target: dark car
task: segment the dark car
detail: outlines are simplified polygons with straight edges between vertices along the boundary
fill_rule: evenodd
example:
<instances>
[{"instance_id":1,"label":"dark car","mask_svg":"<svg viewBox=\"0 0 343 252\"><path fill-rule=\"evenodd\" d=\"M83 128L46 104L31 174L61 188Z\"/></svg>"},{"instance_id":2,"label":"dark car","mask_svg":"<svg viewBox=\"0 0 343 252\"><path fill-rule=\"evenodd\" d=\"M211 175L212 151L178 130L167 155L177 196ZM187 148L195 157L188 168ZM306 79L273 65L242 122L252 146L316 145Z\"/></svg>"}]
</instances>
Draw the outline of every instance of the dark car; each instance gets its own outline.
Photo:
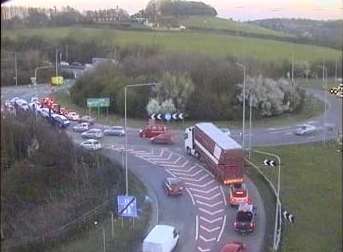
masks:
<instances>
[{"instance_id":1,"label":"dark car","mask_svg":"<svg viewBox=\"0 0 343 252\"><path fill-rule=\"evenodd\" d=\"M255 229L256 224L255 220L256 212L256 207L251 204L243 203L244 204L240 204L237 213L236 218L234 224L234 230L240 233L250 233L254 231Z\"/></svg>"},{"instance_id":2,"label":"dark car","mask_svg":"<svg viewBox=\"0 0 343 252\"><path fill-rule=\"evenodd\" d=\"M168 196L175 196L182 195L184 190L184 186L182 180L178 178L170 177L168 177L163 181L162 186L166 192Z\"/></svg>"},{"instance_id":3,"label":"dark car","mask_svg":"<svg viewBox=\"0 0 343 252\"><path fill-rule=\"evenodd\" d=\"M236 241L233 241L229 243L224 246L220 251L221 252L245 252L246 250L246 245L240 242Z\"/></svg>"}]
</instances>

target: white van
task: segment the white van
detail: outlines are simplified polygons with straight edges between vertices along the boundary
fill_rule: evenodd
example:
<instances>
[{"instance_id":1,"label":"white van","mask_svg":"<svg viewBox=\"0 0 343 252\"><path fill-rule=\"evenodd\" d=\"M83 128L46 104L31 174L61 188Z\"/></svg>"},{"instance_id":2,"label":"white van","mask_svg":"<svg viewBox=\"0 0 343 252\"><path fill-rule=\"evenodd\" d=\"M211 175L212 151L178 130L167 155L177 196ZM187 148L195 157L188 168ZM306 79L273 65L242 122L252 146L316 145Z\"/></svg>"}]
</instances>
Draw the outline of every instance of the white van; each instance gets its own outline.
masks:
<instances>
[{"instance_id":1,"label":"white van","mask_svg":"<svg viewBox=\"0 0 343 252\"><path fill-rule=\"evenodd\" d=\"M175 247L179 239L179 234L173 226L163 225L156 225L150 232L144 240L143 243L143 252L172 252Z\"/></svg>"}]
</instances>

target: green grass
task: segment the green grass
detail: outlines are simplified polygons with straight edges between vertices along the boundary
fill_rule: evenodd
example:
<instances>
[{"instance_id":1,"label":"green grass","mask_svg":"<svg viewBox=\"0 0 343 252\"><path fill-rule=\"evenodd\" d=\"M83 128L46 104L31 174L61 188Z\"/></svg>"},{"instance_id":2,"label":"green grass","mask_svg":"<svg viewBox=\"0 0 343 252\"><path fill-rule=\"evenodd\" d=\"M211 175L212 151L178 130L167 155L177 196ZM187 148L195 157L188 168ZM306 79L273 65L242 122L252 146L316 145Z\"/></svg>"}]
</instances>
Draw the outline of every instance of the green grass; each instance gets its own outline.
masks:
<instances>
[{"instance_id":1,"label":"green grass","mask_svg":"<svg viewBox=\"0 0 343 252\"><path fill-rule=\"evenodd\" d=\"M110 41L114 44L118 44L124 46L135 44L147 45L151 46L156 45L160 46L163 50L186 53L197 53L219 57L234 56L243 59L253 57L265 61L272 61L279 62L286 59L290 60L293 53L295 55L294 59L299 61L304 60L311 62L321 60L335 60L340 54L339 50L332 49L323 47L263 39L227 35L221 34L189 32L157 32L135 31L123 31L110 29L71 27L63 27L61 28L48 28L7 30L2 32L2 36L7 35L11 37L15 37L19 35L42 35L51 40L63 37L67 35L71 35L75 37L84 39L98 37Z\"/></svg>"},{"instance_id":2,"label":"green grass","mask_svg":"<svg viewBox=\"0 0 343 252\"><path fill-rule=\"evenodd\" d=\"M272 35L278 37L293 37L292 35L281 32L274 31L257 25L239 22L227 19L216 17L191 16L184 18L179 18L178 23L183 25L189 28L200 28L205 29L218 30L234 32L242 32L261 35Z\"/></svg>"},{"instance_id":3,"label":"green grass","mask_svg":"<svg viewBox=\"0 0 343 252\"><path fill-rule=\"evenodd\" d=\"M295 215L296 219L295 225L285 224L283 228L283 237L281 251L294 252L300 251L305 252L342 251L342 245L341 241L342 237L342 183L341 179L342 173L342 164L341 153L336 152L337 145L334 141L325 145L321 144L296 145L280 147L258 148L261 150L278 154L281 158L281 186L280 195L283 207ZM277 169L265 168L261 164L265 158L271 158L258 154L254 154L253 159L254 163L259 165L268 176L276 183L277 175Z\"/></svg>"}]
</instances>

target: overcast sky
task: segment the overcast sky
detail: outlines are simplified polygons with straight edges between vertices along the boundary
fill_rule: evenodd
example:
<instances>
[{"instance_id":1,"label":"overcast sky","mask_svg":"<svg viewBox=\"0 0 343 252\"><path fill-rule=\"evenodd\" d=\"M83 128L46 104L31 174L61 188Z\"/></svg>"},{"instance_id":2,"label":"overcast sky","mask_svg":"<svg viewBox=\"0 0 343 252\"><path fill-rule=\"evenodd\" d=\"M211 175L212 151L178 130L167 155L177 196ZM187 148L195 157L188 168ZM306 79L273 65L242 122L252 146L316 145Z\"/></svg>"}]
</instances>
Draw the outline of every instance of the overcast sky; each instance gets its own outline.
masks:
<instances>
[{"instance_id":1,"label":"overcast sky","mask_svg":"<svg viewBox=\"0 0 343 252\"><path fill-rule=\"evenodd\" d=\"M343 0L204 0L204 2L214 7L218 11L218 16L226 18L232 18L236 20L250 20L276 17L293 18L327 19L343 19ZM49 8L55 6L58 8L68 5L79 10L89 10L113 8L117 6L128 11L131 15L139 10L144 8L149 0L99 0L101 1L93 0L11 0L4 5L26 6Z\"/></svg>"}]
</instances>

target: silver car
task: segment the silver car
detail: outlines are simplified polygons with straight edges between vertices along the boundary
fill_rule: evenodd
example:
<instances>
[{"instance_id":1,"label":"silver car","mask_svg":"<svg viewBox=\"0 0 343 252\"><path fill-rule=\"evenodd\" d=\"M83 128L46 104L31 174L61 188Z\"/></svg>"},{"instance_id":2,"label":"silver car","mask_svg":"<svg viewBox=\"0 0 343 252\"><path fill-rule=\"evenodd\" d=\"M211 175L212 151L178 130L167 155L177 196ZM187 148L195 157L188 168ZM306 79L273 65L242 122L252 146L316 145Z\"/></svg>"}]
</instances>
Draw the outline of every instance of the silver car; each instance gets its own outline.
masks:
<instances>
[{"instance_id":1,"label":"silver car","mask_svg":"<svg viewBox=\"0 0 343 252\"><path fill-rule=\"evenodd\" d=\"M123 136L125 135L125 131L123 127L119 126L113 126L109 128L106 128L104 131L104 135L115 136Z\"/></svg>"},{"instance_id":2,"label":"silver car","mask_svg":"<svg viewBox=\"0 0 343 252\"><path fill-rule=\"evenodd\" d=\"M76 124L73 128L73 131L78 132L84 132L88 130L89 130L89 124L85 122L81 123L77 125Z\"/></svg>"},{"instance_id":3,"label":"silver car","mask_svg":"<svg viewBox=\"0 0 343 252\"><path fill-rule=\"evenodd\" d=\"M305 125L302 125L298 128L296 129L294 133L297 135L310 135L315 133L317 129L314 125L307 124L303 124Z\"/></svg>"},{"instance_id":4,"label":"silver car","mask_svg":"<svg viewBox=\"0 0 343 252\"><path fill-rule=\"evenodd\" d=\"M92 128L94 129L91 129L87 131L82 133L81 136L84 138L91 138L95 139L94 138L98 139L103 137L103 133L101 129L96 128Z\"/></svg>"},{"instance_id":5,"label":"silver car","mask_svg":"<svg viewBox=\"0 0 343 252\"><path fill-rule=\"evenodd\" d=\"M98 140L94 139L89 139L85 141L80 143L80 146L85 149L87 150L91 150L94 151L102 149L102 145L101 144Z\"/></svg>"}]
</instances>

